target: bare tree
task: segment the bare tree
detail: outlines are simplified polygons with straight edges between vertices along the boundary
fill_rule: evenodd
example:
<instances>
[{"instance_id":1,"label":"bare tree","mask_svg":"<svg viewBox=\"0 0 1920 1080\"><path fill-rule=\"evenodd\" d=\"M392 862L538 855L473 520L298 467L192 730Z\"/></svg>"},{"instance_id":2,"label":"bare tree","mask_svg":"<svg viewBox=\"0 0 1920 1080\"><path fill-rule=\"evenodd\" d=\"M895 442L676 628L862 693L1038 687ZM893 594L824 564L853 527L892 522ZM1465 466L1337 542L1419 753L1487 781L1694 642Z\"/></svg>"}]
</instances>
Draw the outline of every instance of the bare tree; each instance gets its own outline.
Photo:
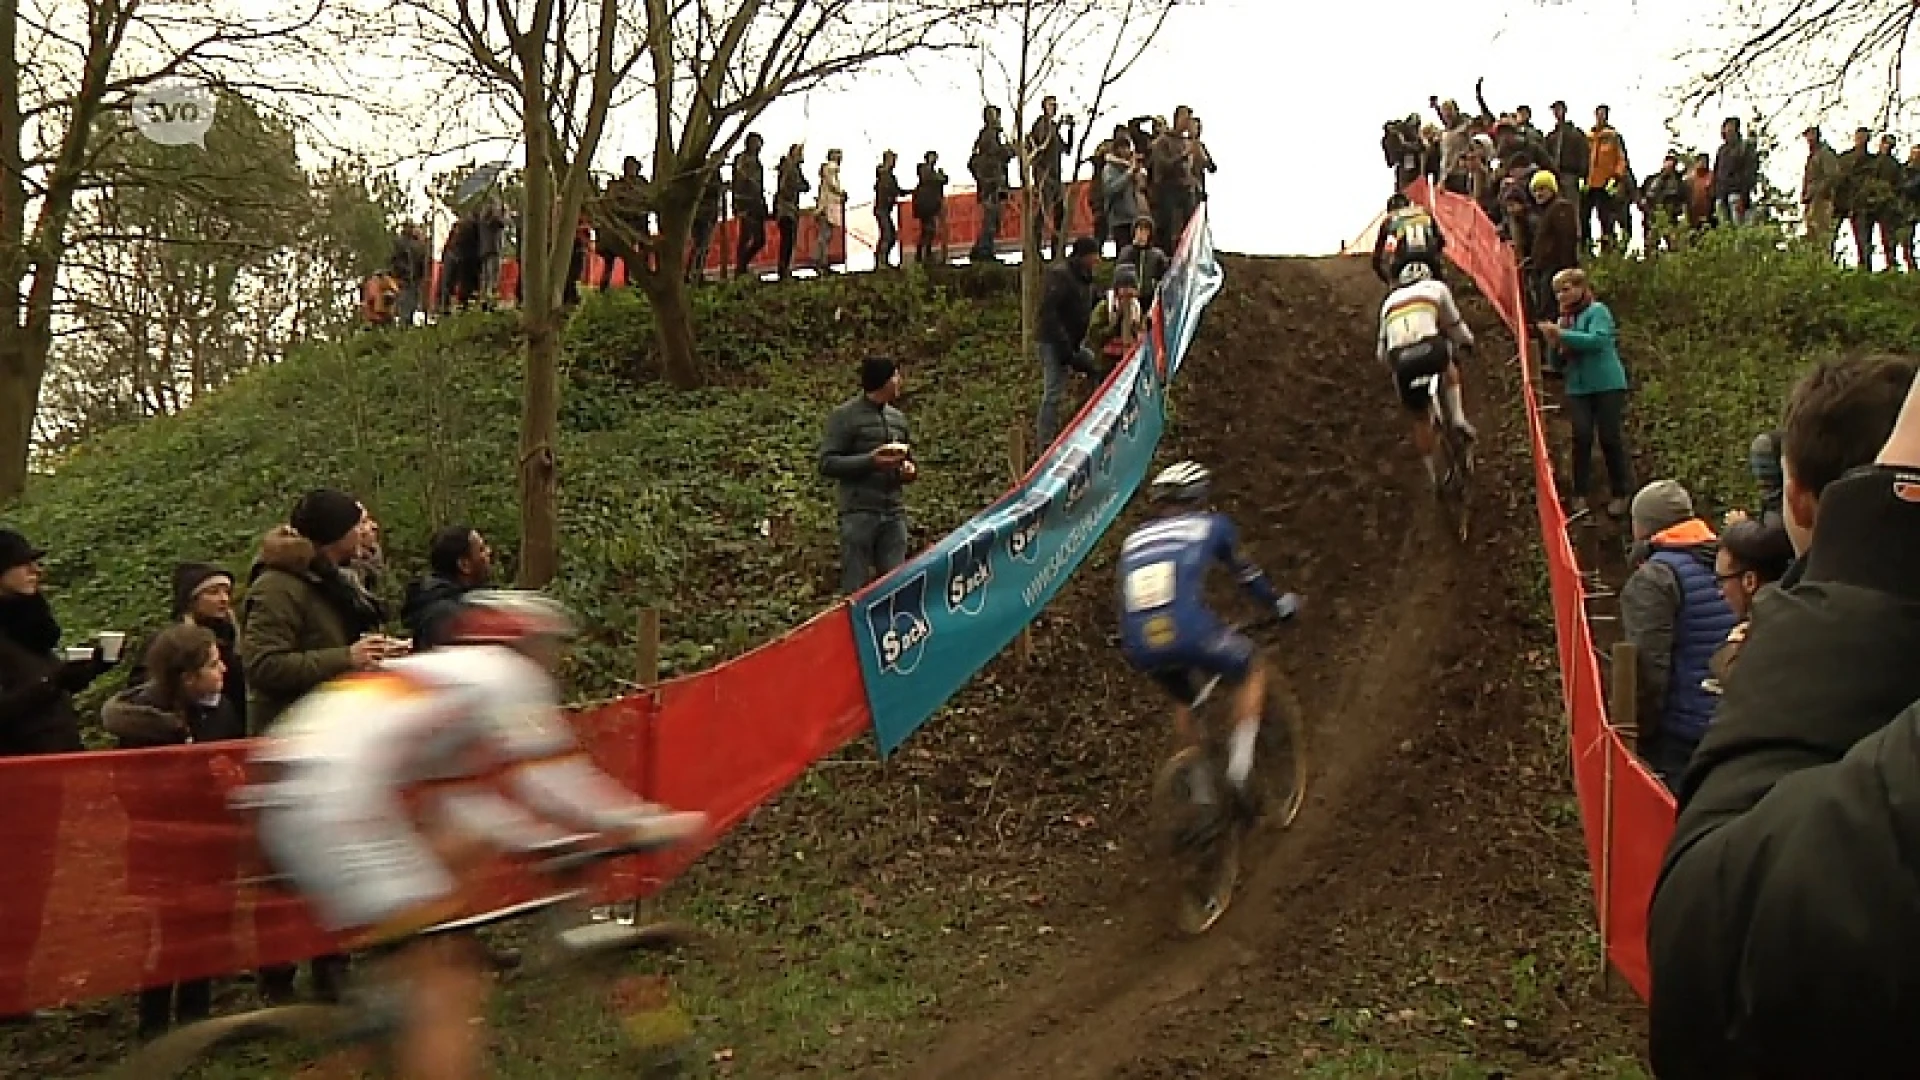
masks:
<instances>
[{"instance_id":1,"label":"bare tree","mask_svg":"<svg viewBox=\"0 0 1920 1080\"><path fill-rule=\"evenodd\" d=\"M1920 9L1912 0L1725 0L1725 14L1714 35L1727 44L1698 51L1689 57L1695 67L1682 101L1695 114L1729 98L1770 100L1813 114L1841 106L1872 106L1879 127L1890 126L1908 100L1904 72Z\"/></svg>"},{"instance_id":2,"label":"bare tree","mask_svg":"<svg viewBox=\"0 0 1920 1080\"><path fill-rule=\"evenodd\" d=\"M521 518L520 583L537 588L551 582L558 569L557 483L558 479L559 355L576 228L592 186L591 170L618 87L647 52L645 35L623 19L617 0L414 0L411 6L432 43L457 46L461 63L481 79L480 88L516 112L524 156L520 238L521 324L525 342L523 405L518 463Z\"/></svg>"},{"instance_id":3,"label":"bare tree","mask_svg":"<svg viewBox=\"0 0 1920 1080\"><path fill-rule=\"evenodd\" d=\"M651 302L664 377L675 387L694 388L704 383L686 289L685 263L696 209L708 184L718 183L720 164L771 104L889 58L959 45L973 14L985 9L986 0L784 0L644 0L654 140L652 175L642 189L641 202L657 216L657 233L651 238L638 236L613 213L596 220L634 253L628 272Z\"/></svg>"},{"instance_id":4,"label":"bare tree","mask_svg":"<svg viewBox=\"0 0 1920 1080\"><path fill-rule=\"evenodd\" d=\"M1155 41L1179 0L1007 0L999 5L990 31L1018 41L1011 67L1000 50L982 46L980 70L982 92L989 100L1009 102L1017 131L1023 205L1021 288L1023 353L1032 356L1041 295L1043 230L1055 208L1045 205L1034 130L1029 123L1047 96L1065 101L1089 99L1071 154L1073 161L1060 182L1070 184L1102 115L1108 93L1124 79Z\"/></svg>"},{"instance_id":5,"label":"bare tree","mask_svg":"<svg viewBox=\"0 0 1920 1080\"><path fill-rule=\"evenodd\" d=\"M99 181L100 157L114 138L132 137L124 125L101 125L102 116L127 105L143 87L173 76L254 94L322 92L296 79L279 83L276 73L303 67L293 56L322 57L330 53L317 45L326 0L39 0L0 0L0 499L18 494L24 486L37 406L56 332L59 277L77 195ZM325 67L323 59L303 66Z\"/></svg>"}]
</instances>

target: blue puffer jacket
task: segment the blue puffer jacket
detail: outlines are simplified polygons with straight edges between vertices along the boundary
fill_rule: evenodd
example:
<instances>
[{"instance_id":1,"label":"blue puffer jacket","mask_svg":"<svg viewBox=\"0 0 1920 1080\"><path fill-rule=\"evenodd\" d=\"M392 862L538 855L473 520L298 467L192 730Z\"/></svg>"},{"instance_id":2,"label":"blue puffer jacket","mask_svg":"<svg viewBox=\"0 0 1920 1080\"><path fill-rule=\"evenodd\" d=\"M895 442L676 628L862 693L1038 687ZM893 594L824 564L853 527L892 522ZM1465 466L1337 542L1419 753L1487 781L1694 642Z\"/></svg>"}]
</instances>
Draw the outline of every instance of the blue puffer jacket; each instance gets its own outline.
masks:
<instances>
[{"instance_id":1,"label":"blue puffer jacket","mask_svg":"<svg viewBox=\"0 0 1920 1080\"><path fill-rule=\"evenodd\" d=\"M1710 661L1738 621L1718 588L1710 547L1695 545L1666 547L1656 544L1649 560L1669 567L1681 587L1682 600L1674 619L1672 666L1662 716L1662 728L1675 739L1695 744L1704 734L1715 713L1718 699L1704 685L1711 676Z\"/></svg>"}]
</instances>

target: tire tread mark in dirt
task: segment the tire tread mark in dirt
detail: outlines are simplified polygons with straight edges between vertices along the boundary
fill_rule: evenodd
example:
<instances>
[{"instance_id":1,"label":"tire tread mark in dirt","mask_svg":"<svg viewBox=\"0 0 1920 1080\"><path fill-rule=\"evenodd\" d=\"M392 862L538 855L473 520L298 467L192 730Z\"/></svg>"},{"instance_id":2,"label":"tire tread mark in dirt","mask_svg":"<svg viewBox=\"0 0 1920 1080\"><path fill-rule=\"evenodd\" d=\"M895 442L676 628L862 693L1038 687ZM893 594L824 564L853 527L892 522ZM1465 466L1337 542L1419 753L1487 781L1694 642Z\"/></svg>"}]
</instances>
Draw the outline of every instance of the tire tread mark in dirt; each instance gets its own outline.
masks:
<instances>
[{"instance_id":1,"label":"tire tread mark in dirt","mask_svg":"<svg viewBox=\"0 0 1920 1080\"><path fill-rule=\"evenodd\" d=\"M1306 809L1291 831L1262 830L1253 838L1250 872L1225 920L1200 940L1179 939L1169 928L1166 889L1142 888L1108 934L1094 936L1081 956L1018 992L1002 1010L953 1031L911 1075L928 1077L1109 1077L1163 1034L1178 1038L1178 1005L1237 968L1256 968L1284 948L1302 908L1312 906L1344 849L1365 839L1343 829L1343 810L1380 795L1372 766L1408 731L1420 726L1459 551L1446 540L1371 341L1380 288L1359 260L1235 260L1177 391L1173 450L1216 466L1220 499L1283 588L1299 583L1310 596L1304 625L1275 635L1270 653L1306 708L1313 790ZM1292 561L1271 558L1278 540L1294 549Z\"/></svg>"}]
</instances>

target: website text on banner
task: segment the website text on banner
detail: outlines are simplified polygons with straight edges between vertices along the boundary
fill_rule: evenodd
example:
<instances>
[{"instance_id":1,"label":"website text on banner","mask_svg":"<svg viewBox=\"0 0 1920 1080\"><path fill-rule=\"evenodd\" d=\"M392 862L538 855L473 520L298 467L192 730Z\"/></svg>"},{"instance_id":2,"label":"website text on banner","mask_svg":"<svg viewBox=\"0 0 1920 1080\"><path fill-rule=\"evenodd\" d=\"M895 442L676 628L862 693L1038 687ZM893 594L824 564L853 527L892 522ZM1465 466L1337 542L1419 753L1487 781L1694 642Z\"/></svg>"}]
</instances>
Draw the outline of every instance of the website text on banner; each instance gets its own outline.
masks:
<instances>
[{"instance_id":1,"label":"website text on banner","mask_svg":"<svg viewBox=\"0 0 1920 1080\"><path fill-rule=\"evenodd\" d=\"M854 633L880 753L891 753L1010 642L1054 596L1121 511L1148 471L1165 422L1165 387L1205 307L1219 288L1223 276L1214 258L1204 205L1192 220L1155 303L1155 332L1134 350L1018 486L960 528L854 598Z\"/></svg>"},{"instance_id":2,"label":"website text on banner","mask_svg":"<svg viewBox=\"0 0 1920 1080\"><path fill-rule=\"evenodd\" d=\"M1531 377L1531 349L1514 258L1491 222L1472 200L1443 191L1434 192L1422 179L1407 189L1410 198L1430 206L1447 240L1447 256L1468 273L1501 314L1520 343L1523 393L1537 483L1536 502L1550 579L1564 701L1569 720L1573 769L1603 940L1609 960L1644 1000L1648 992L1649 972L1645 939L1647 910L1674 821L1674 801L1609 724L1605 691L1586 609L1587 595L1557 488L1537 393Z\"/></svg>"}]
</instances>

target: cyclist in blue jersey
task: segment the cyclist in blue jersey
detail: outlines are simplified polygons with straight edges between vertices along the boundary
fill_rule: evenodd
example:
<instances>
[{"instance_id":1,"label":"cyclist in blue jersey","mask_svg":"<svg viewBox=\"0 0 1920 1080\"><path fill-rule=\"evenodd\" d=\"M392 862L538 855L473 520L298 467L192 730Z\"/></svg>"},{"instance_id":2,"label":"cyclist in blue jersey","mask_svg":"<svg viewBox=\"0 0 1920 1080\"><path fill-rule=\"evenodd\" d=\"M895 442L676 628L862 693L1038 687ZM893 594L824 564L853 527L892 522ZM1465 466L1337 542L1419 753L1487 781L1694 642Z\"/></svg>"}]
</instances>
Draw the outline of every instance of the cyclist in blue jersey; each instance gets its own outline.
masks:
<instances>
[{"instance_id":1,"label":"cyclist in blue jersey","mask_svg":"<svg viewBox=\"0 0 1920 1080\"><path fill-rule=\"evenodd\" d=\"M1190 708L1200 688L1199 675L1218 675L1235 690L1235 727L1230 741L1227 772L1237 791L1244 792L1265 701L1267 674L1252 642L1215 614L1205 601L1204 586L1208 571L1217 563L1229 567L1247 592L1285 621L1299 611L1300 598L1294 593L1278 594L1261 569L1242 558L1237 548L1235 527L1227 516L1205 508L1211 474L1205 467L1187 460L1164 469L1150 484L1149 498L1161 507L1160 516L1131 533L1123 543L1119 561L1119 604L1122 650L1130 665L1150 676L1176 698L1175 728L1184 746L1198 742Z\"/></svg>"}]
</instances>

